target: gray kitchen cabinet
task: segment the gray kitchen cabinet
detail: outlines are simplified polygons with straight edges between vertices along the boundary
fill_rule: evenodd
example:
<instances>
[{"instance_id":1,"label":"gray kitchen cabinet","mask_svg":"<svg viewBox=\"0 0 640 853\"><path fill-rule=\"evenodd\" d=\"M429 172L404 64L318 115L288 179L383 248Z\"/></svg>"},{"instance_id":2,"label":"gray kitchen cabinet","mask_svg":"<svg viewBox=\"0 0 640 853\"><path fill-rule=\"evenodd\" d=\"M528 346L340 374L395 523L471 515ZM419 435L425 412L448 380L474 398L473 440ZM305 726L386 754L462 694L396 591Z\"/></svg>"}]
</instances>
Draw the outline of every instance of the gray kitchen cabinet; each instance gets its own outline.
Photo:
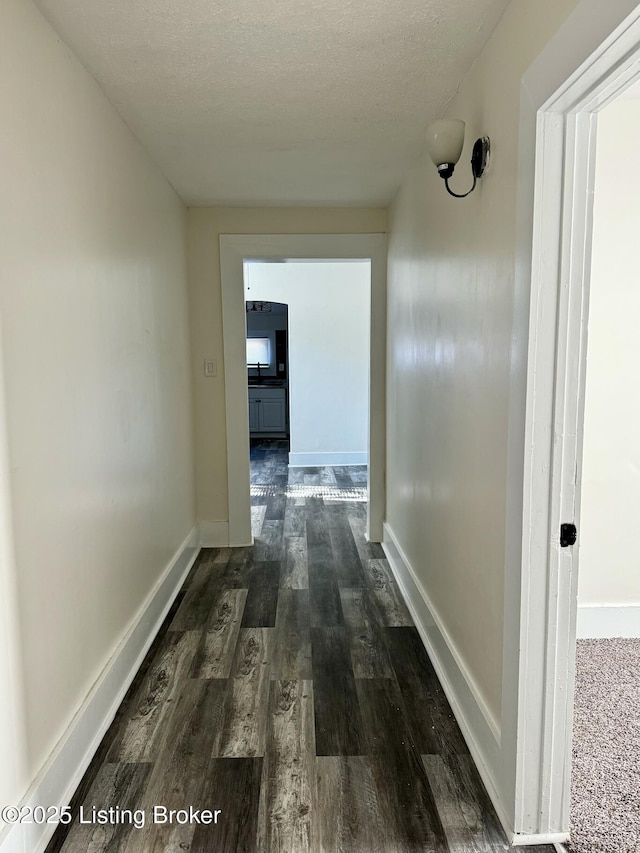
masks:
<instances>
[{"instance_id":1,"label":"gray kitchen cabinet","mask_svg":"<svg viewBox=\"0 0 640 853\"><path fill-rule=\"evenodd\" d=\"M286 405L286 389L282 387L249 387L249 429L251 434L266 433L275 433L286 434L287 428Z\"/></svg>"},{"instance_id":2,"label":"gray kitchen cabinet","mask_svg":"<svg viewBox=\"0 0 640 853\"><path fill-rule=\"evenodd\" d=\"M249 428L250 432L255 432L259 430L259 417L260 401L251 398L251 391L254 389L250 389L249 396Z\"/></svg>"}]
</instances>

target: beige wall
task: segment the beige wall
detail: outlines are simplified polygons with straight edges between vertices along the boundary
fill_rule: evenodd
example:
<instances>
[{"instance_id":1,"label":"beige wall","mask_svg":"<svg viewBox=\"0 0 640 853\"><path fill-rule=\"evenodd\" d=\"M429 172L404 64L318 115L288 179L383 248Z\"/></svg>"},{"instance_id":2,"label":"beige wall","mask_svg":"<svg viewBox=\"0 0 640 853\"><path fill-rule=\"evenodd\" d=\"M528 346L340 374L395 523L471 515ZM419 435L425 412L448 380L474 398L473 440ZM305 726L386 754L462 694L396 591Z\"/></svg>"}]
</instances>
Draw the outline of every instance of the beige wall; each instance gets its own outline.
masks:
<instances>
[{"instance_id":1,"label":"beige wall","mask_svg":"<svg viewBox=\"0 0 640 853\"><path fill-rule=\"evenodd\" d=\"M635 538L640 504L640 347L638 331L640 320L640 290L638 283L640 264L640 180L637 169L637 150L640 137L640 99L621 98L603 110L598 120L592 261L588 337L579 559L579 605L640 605L640 546Z\"/></svg>"},{"instance_id":2,"label":"beige wall","mask_svg":"<svg viewBox=\"0 0 640 853\"><path fill-rule=\"evenodd\" d=\"M192 361L194 376L194 412L197 512L199 521L228 521L226 442L219 238L220 234L344 234L378 233L386 231L386 211L373 209L285 208L244 209L240 208L193 208L188 213L189 271L192 342ZM204 360L217 359L218 369L216 378L204 378Z\"/></svg>"},{"instance_id":3,"label":"beige wall","mask_svg":"<svg viewBox=\"0 0 640 853\"><path fill-rule=\"evenodd\" d=\"M8 448L3 457L10 471L9 498L4 507L0 592L16 589L16 601L2 600L0 638L16 640L11 671L1 659L0 754L10 760L1 770L0 801L14 804L55 746L172 557L195 524L186 273L185 208L101 92L29 0L4 0L0 7L0 164L3 177L0 199L0 301ZM24 743L9 755L8 743L21 737L8 716L23 694L26 709Z\"/></svg>"},{"instance_id":4,"label":"beige wall","mask_svg":"<svg viewBox=\"0 0 640 853\"><path fill-rule=\"evenodd\" d=\"M489 172L474 194L463 200L450 198L426 154L419 160L394 201L389 222L387 521L444 626L455 649L495 722L501 722L501 702L509 386L514 336L526 343L526 328L513 329L520 94L520 81L524 72L575 5L575 0L511 2L446 115L467 121L466 148L451 183L454 190L464 193L471 184L469 161L474 138L487 133L492 139L492 164Z\"/></svg>"}]
</instances>

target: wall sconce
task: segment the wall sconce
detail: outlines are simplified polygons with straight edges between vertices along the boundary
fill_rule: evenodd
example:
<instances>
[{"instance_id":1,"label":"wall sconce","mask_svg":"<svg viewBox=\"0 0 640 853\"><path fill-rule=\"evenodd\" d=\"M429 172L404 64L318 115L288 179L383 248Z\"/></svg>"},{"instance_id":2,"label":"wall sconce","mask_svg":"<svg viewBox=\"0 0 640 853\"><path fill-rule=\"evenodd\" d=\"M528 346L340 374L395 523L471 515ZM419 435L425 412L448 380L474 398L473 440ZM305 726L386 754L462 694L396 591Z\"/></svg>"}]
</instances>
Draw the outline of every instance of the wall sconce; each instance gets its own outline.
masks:
<instances>
[{"instance_id":1,"label":"wall sconce","mask_svg":"<svg viewBox=\"0 0 640 853\"><path fill-rule=\"evenodd\" d=\"M427 146L430 156L437 168L440 177L444 179L446 188L449 194L457 198L464 198L474 190L478 179L482 177L488 166L490 151L490 141L488 137L478 138L474 143L471 160L473 179L473 185L467 193L457 194L450 189L448 182L461 155L464 143L465 125L464 121L456 119L434 121L427 129Z\"/></svg>"}]
</instances>

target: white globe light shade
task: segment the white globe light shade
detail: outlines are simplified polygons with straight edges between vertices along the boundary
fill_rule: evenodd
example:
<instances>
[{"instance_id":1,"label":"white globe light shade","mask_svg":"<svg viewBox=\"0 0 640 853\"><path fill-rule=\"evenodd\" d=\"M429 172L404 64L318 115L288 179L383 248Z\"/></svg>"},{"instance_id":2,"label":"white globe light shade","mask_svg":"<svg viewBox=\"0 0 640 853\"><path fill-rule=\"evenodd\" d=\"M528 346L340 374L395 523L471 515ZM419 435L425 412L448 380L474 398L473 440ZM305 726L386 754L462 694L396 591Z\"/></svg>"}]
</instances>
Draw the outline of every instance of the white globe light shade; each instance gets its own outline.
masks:
<instances>
[{"instance_id":1,"label":"white globe light shade","mask_svg":"<svg viewBox=\"0 0 640 853\"><path fill-rule=\"evenodd\" d=\"M456 165L461 155L464 142L465 122L457 119L443 119L432 123L427 129L426 136L429 155L436 166L447 164Z\"/></svg>"}]
</instances>

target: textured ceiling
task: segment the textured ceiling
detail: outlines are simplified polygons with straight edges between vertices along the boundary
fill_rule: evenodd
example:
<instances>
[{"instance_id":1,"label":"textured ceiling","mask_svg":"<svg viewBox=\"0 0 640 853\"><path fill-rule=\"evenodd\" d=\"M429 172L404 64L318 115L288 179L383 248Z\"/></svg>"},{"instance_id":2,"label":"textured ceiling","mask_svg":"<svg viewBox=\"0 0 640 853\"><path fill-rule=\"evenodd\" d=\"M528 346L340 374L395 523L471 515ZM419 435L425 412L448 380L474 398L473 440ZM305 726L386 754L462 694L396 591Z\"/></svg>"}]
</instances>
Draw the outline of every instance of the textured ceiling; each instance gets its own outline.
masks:
<instances>
[{"instance_id":1,"label":"textured ceiling","mask_svg":"<svg viewBox=\"0 0 640 853\"><path fill-rule=\"evenodd\" d=\"M384 205L391 200L409 165L424 147L423 136L426 125L441 114L507 5L507 0L36 0L41 10L91 73L188 205Z\"/></svg>"}]
</instances>

